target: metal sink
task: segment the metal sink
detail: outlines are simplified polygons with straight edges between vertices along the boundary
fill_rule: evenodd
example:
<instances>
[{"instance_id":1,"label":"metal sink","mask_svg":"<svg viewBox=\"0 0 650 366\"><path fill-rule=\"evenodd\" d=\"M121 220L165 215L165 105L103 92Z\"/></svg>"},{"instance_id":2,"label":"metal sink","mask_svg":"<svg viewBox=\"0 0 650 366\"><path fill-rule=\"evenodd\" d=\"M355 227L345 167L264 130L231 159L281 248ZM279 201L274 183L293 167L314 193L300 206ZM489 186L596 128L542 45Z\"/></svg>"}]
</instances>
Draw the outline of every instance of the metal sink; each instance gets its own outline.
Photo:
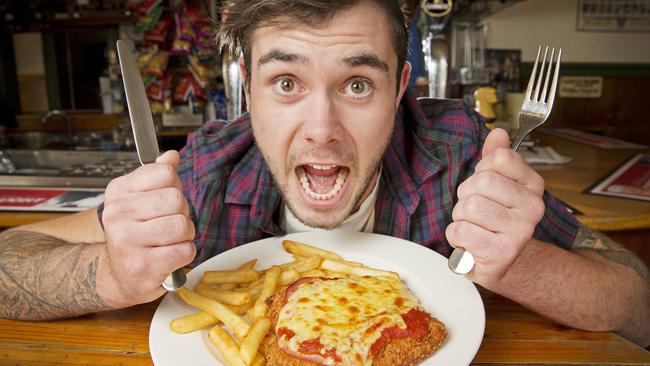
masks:
<instances>
[{"instance_id":1,"label":"metal sink","mask_svg":"<svg viewBox=\"0 0 650 366\"><path fill-rule=\"evenodd\" d=\"M5 149L2 155L7 161L0 166L0 185L25 186L70 187L105 187L109 181L116 177L127 173L140 166L136 152L114 151L84 151L27 149Z\"/></svg>"},{"instance_id":2,"label":"metal sink","mask_svg":"<svg viewBox=\"0 0 650 366\"><path fill-rule=\"evenodd\" d=\"M0 143L1 147L12 149L29 149L34 150L38 149L59 150L106 150L109 148L115 149L121 147L116 144L110 131L77 132L73 136L66 133L53 133L38 131L12 133L1 136Z\"/></svg>"}]
</instances>

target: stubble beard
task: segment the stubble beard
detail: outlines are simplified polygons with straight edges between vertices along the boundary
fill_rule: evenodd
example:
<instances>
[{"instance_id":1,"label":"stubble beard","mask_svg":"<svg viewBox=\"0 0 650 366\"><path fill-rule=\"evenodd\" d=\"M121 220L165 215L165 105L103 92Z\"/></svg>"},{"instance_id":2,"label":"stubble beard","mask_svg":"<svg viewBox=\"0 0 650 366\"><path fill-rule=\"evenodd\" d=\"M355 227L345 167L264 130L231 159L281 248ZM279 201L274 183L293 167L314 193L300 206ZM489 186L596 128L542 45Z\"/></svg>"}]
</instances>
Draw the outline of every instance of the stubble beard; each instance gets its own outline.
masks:
<instances>
[{"instance_id":1,"label":"stubble beard","mask_svg":"<svg viewBox=\"0 0 650 366\"><path fill-rule=\"evenodd\" d=\"M358 189L352 200L353 204L346 207L338 214L326 209L324 210L313 208L316 213L308 215L301 215L289 194L289 181L281 185L277 177L282 173L267 155L258 143L258 146L268 167L274 184L278 190L286 206L297 219L303 224L314 228L331 230L336 228L341 224L360 207L362 199L366 198L374 187L370 187L371 182L379 170L382 158L390 141L392 134L390 134L383 143L379 153L371 159L371 163L368 167L360 180L362 189ZM291 171L293 165L290 161L295 161L297 157L290 157L288 167L285 176L290 177L295 173ZM358 162L356 154L350 154L345 161Z\"/></svg>"}]
</instances>

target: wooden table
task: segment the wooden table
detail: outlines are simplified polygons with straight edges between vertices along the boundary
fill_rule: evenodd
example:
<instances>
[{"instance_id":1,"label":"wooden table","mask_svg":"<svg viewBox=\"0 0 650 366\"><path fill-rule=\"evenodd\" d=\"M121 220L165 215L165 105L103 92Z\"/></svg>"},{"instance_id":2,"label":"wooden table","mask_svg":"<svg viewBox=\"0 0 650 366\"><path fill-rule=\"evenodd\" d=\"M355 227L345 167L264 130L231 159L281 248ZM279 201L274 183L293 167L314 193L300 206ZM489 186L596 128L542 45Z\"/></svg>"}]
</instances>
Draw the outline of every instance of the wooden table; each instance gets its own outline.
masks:
<instances>
[{"instance_id":1,"label":"wooden table","mask_svg":"<svg viewBox=\"0 0 650 366\"><path fill-rule=\"evenodd\" d=\"M541 145L553 147L558 153L569 157L573 160L565 165L532 165L543 176L548 190L554 195L584 213L577 218L583 223L596 230L607 231L638 229L650 229L650 202L589 194L583 192L628 159L638 153L649 150L601 149L540 132L535 132L534 136L540 139Z\"/></svg>"},{"instance_id":2,"label":"wooden table","mask_svg":"<svg viewBox=\"0 0 650 366\"><path fill-rule=\"evenodd\" d=\"M156 302L122 310L90 315L74 319L48 322L28 322L0 320L0 365L152 365L148 344L149 325L157 306ZM498 295L482 290L481 294L485 302L487 322L483 342L474 360L474 365L503 365L508 364L543 365L650 365L650 353L615 334L578 331L561 326L529 311L518 305Z\"/></svg>"},{"instance_id":3,"label":"wooden table","mask_svg":"<svg viewBox=\"0 0 650 366\"><path fill-rule=\"evenodd\" d=\"M650 150L603 149L590 146L541 132L536 130L534 137L539 139L542 146L551 146L559 153L569 157L573 160L565 165L532 165L543 176L548 190L554 195L583 213L576 218L582 223L596 230L603 231L610 237L640 257L646 265L650 267L650 206L650 202L589 194L583 192L596 182L609 174L628 159L638 153L648 153Z\"/></svg>"}]
</instances>

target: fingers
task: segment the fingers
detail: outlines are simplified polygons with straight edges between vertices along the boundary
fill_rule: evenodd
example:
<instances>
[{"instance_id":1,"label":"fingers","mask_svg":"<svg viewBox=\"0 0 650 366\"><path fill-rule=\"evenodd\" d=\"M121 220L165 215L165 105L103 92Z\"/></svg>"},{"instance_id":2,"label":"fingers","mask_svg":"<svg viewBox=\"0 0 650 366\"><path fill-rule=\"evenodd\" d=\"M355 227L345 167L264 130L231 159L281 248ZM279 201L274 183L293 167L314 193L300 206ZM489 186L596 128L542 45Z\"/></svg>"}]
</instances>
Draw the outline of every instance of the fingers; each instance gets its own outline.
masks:
<instances>
[{"instance_id":1,"label":"fingers","mask_svg":"<svg viewBox=\"0 0 650 366\"><path fill-rule=\"evenodd\" d=\"M544 182L542 177L531 168L520 154L507 148L497 148L488 155L484 156L480 162L475 166L475 173L486 171L488 170L496 172L520 184L534 193L539 194L543 193L544 189Z\"/></svg>"},{"instance_id":2,"label":"fingers","mask_svg":"<svg viewBox=\"0 0 650 366\"><path fill-rule=\"evenodd\" d=\"M492 170L483 170L474 174L459 185L457 192L458 201L461 201L473 195L481 195L508 208L516 208L524 205L528 205L531 200L536 200L540 194L529 189L519 183Z\"/></svg>"},{"instance_id":3,"label":"fingers","mask_svg":"<svg viewBox=\"0 0 650 366\"><path fill-rule=\"evenodd\" d=\"M179 178L176 172L179 157L177 151L169 151L164 154L154 163L142 166L128 174L117 178L113 180L108 184L105 195L105 202L110 202L116 197L129 193L150 191L163 188L174 187L182 191L182 186Z\"/></svg>"},{"instance_id":4,"label":"fingers","mask_svg":"<svg viewBox=\"0 0 650 366\"><path fill-rule=\"evenodd\" d=\"M179 162L179 154L175 151L168 151L157 159L155 163L147 164L128 174L110 182L105 193L104 209L102 218L112 273L122 289L123 302L133 304L149 301L158 297L162 292L161 285L168 273L188 264L193 260L196 250L192 241L195 235L195 227L189 216L189 205L183 193L181 182L176 172Z\"/></svg>"},{"instance_id":5,"label":"fingers","mask_svg":"<svg viewBox=\"0 0 650 366\"><path fill-rule=\"evenodd\" d=\"M490 170L494 171L521 184L533 192L539 194L543 193L544 187L544 182L541 176L534 171L520 154L510 149L508 135L506 131L502 129L496 128L489 133L485 141L482 152L482 158L475 168L475 173Z\"/></svg>"},{"instance_id":6,"label":"fingers","mask_svg":"<svg viewBox=\"0 0 650 366\"><path fill-rule=\"evenodd\" d=\"M151 265L152 271L157 278L156 284L159 286L165 279L167 275L177 269L185 266L192 262L196 254L196 247L191 241L171 245L153 248L147 252L146 262Z\"/></svg>"},{"instance_id":7,"label":"fingers","mask_svg":"<svg viewBox=\"0 0 650 366\"><path fill-rule=\"evenodd\" d=\"M169 273L190 263L196 255L196 250L193 242L184 242L171 245L150 248L146 250L136 248L126 252L110 251L111 269L115 283L120 290L116 296L116 301L124 306L128 306L151 301L161 296L165 292L161 285Z\"/></svg>"},{"instance_id":8,"label":"fingers","mask_svg":"<svg viewBox=\"0 0 650 366\"><path fill-rule=\"evenodd\" d=\"M509 148L510 140L507 132L503 129L499 128L495 128L489 133L485 140L482 151L482 156L484 157L488 155L494 151L499 148Z\"/></svg>"},{"instance_id":9,"label":"fingers","mask_svg":"<svg viewBox=\"0 0 650 366\"><path fill-rule=\"evenodd\" d=\"M178 152L174 150L170 150L165 152L156 159L156 163L166 164L170 164L171 165L176 169L178 166L180 162L180 156Z\"/></svg>"},{"instance_id":10,"label":"fingers","mask_svg":"<svg viewBox=\"0 0 650 366\"><path fill-rule=\"evenodd\" d=\"M488 261L491 256L491 249L498 251L501 246L498 236L491 232L479 226L466 221L455 221L448 225L445 232L446 237L450 245L454 247L460 247L472 253L474 260L478 263L484 263Z\"/></svg>"},{"instance_id":11,"label":"fingers","mask_svg":"<svg viewBox=\"0 0 650 366\"><path fill-rule=\"evenodd\" d=\"M158 190L139 193L130 193L118 198L114 197L110 204L106 204L104 212L104 217L111 217L117 215L122 215L137 221L143 221L151 219L180 213L189 217L189 207L186 199L183 193L179 189L175 188L163 188Z\"/></svg>"},{"instance_id":12,"label":"fingers","mask_svg":"<svg viewBox=\"0 0 650 366\"><path fill-rule=\"evenodd\" d=\"M176 243L193 240L195 235L195 227L191 220L186 216L181 214L167 216L161 217L143 222L135 227L135 235L142 237L142 244L148 246L164 246L172 243Z\"/></svg>"},{"instance_id":13,"label":"fingers","mask_svg":"<svg viewBox=\"0 0 650 366\"><path fill-rule=\"evenodd\" d=\"M481 283L488 283L499 280L504 274L533 235L535 229L545 210L543 199L544 185L543 179L526 162L521 155L510 150L507 132L495 128L487 137L482 150L483 156L480 162L476 165L474 174L459 185L457 192L458 200L452 212L453 221L447 228L445 233L450 245L464 248L474 255L476 262L474 269L469 275L472 280L477 280Z\"/></svg>"},{"instance_id":14,"label":"fingers","mask_svg":"<svg viewBox=\"0 0 650 366\"><path fill-rule=\"evenodd\" d=\"M452 218L454 222L459 221L467 221L493 232L503 232L504 228L504 223L508 223L508 225L516 225L519 220L511 213L509 209L500 204L480 195L472 195L464 199L458 201L452 212Z\"/></svg>"},{"instance_id":15,"label":"fingers","mask_svg":"<svg viewBox=\"0 0 650 366\"><path fill-rule=\"evenodd\" d=\"M126 246L126 251L140 247L161 246L172 244L180 242L193 240L195 235L195 229L194 225L187 215L180 214L159 217L145 221L139 222L132 220L106 220L113 225L106 230L106 234L113 247L120 248Z\"/></svg>"}]
</instances>

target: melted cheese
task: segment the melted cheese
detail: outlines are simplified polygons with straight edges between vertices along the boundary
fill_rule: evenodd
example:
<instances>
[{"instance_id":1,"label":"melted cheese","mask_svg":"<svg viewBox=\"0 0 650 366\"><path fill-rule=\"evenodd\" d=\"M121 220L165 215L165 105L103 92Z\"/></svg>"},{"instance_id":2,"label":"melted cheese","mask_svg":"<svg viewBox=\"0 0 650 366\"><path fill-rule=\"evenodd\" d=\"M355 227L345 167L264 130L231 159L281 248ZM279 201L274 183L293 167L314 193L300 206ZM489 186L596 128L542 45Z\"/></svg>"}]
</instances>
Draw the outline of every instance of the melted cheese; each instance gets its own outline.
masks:
<instances>
[{"instance_id":1,"label":"melted cheese","mask_svg":"<svg viewBox=\"0 0 650 366\"><path fill-rule=\"evenodd\" d=\"M318 339L322 345L320 357L311 360L327 365L367 365L371 363L370 348L380 337L384 329L395 326L405 329L406 325L401 316L413 308L420 308L420 304L401 281L385 277L352 277L333 280L316 279L312 282L303 284L291 295L279 313L276 329L287 328L296 334L292 337L280 336L277 345L293 354L302 355L299 349L302 342ZM325 357L325 351L334 349L341 359L340 364L331 357Z\"/></svg>"}]
</instances>

